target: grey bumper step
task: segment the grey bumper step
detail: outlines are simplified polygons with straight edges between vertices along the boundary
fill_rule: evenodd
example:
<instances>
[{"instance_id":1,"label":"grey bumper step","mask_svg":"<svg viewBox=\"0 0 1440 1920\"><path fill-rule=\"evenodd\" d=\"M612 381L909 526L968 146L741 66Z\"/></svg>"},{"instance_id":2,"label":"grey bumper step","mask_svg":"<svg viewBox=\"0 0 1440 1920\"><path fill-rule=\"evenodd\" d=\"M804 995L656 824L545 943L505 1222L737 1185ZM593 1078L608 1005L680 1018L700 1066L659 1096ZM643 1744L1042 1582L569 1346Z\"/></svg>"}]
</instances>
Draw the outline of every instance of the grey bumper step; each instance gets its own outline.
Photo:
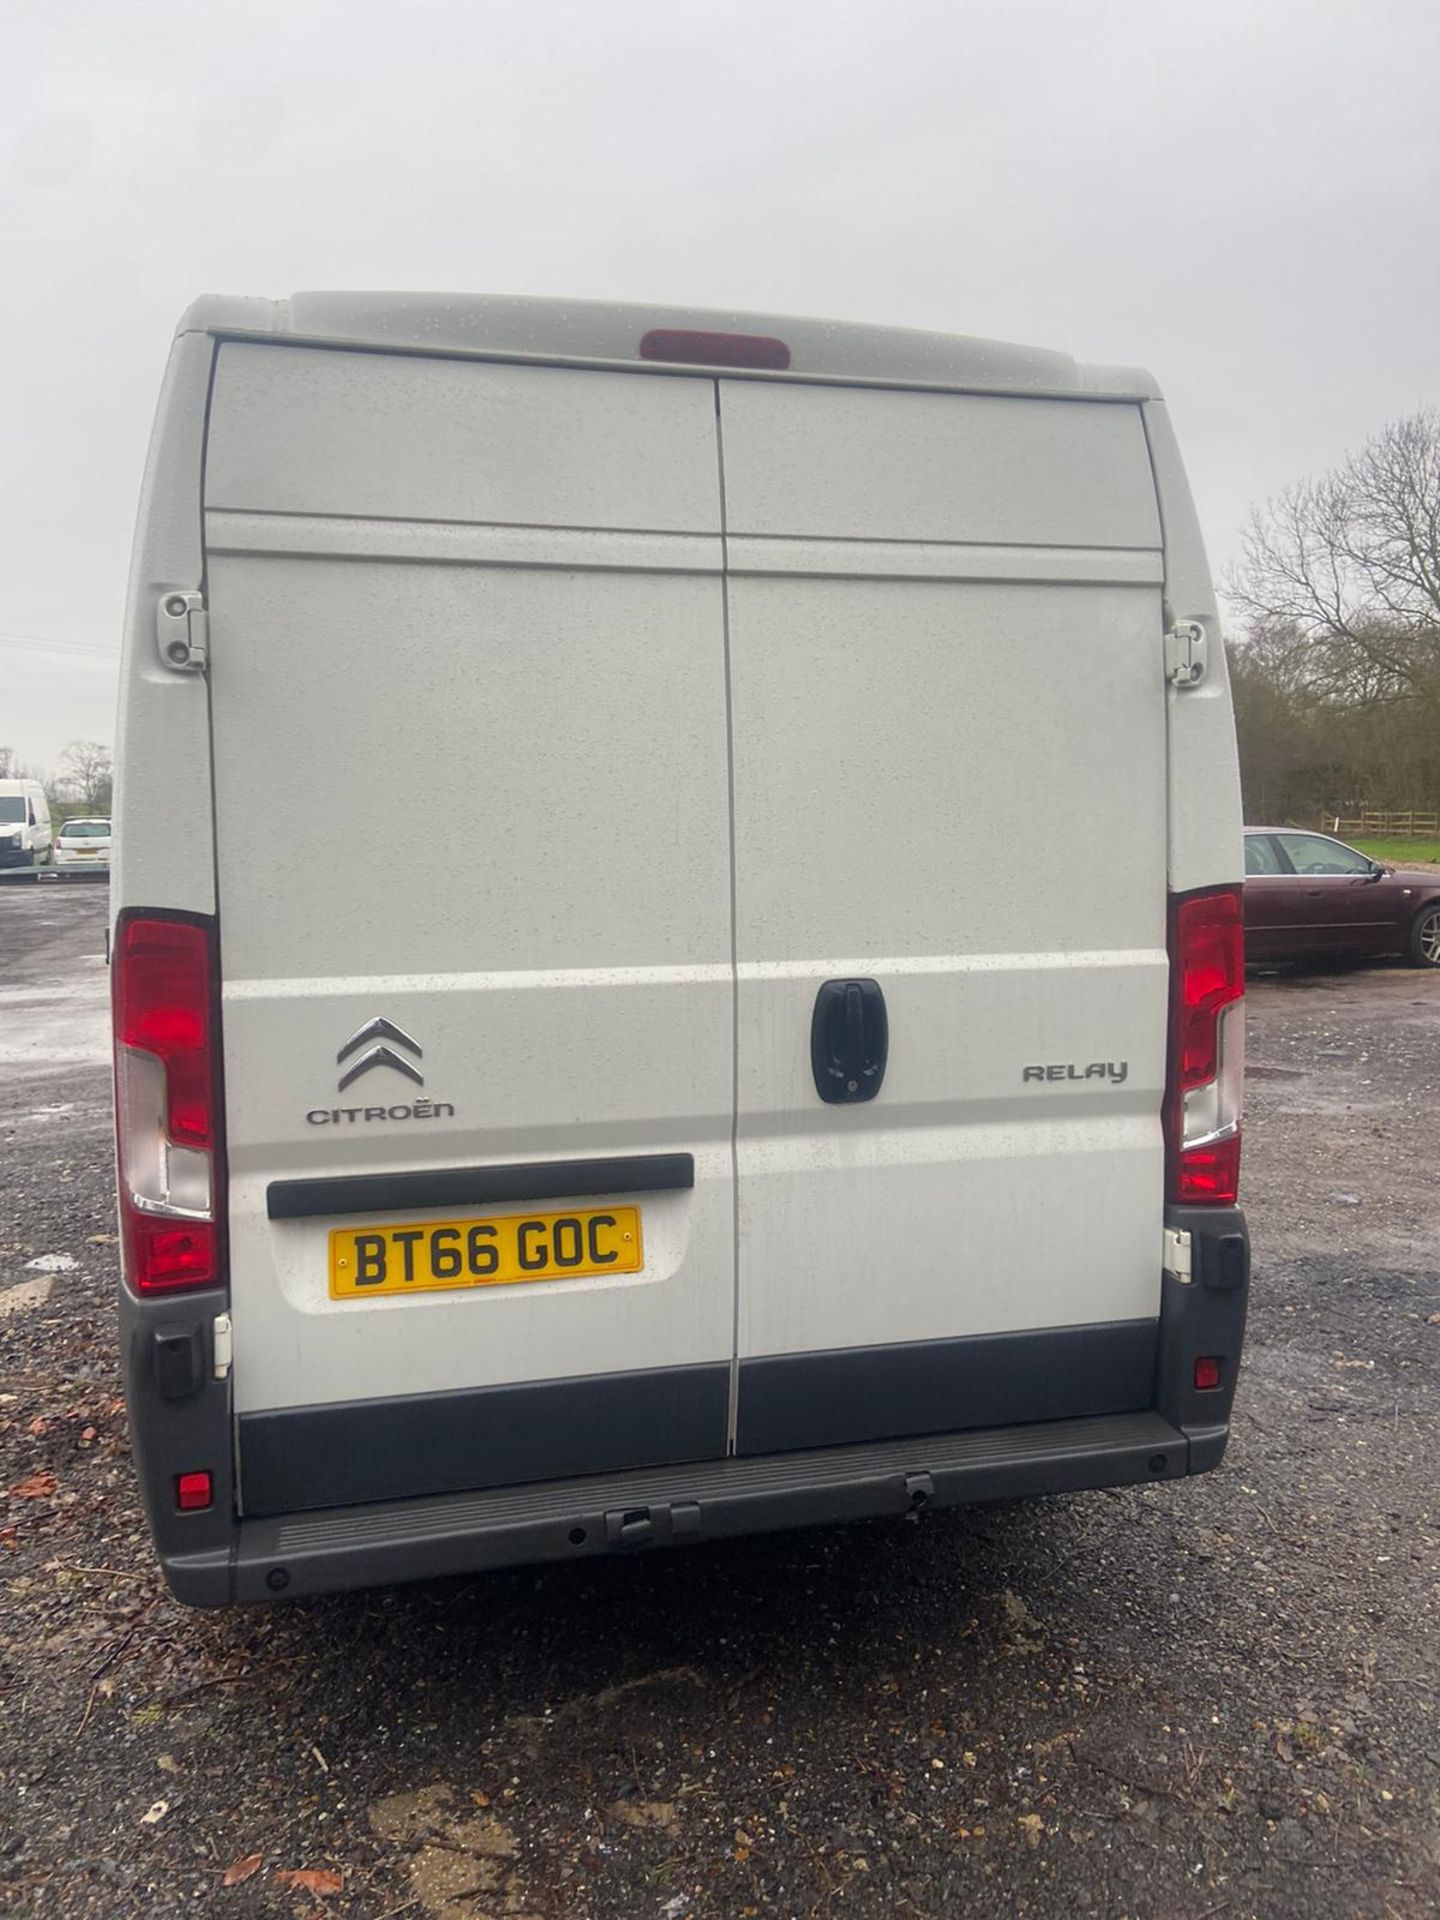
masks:
<instances>
[{"instance_id":1,"label":"grey bumper step","mask_svg":"<svg viewBox=\"0 0 1440 1920\"><path fill-rule=\"evenodd\" d=\"M757 1457L713 1460L494 1490L241 1521L227 1550L167 1557L166 1572L177 1595L194 1605L241 1603L668 1544L919 1511L929 1506L957 1505L1185 1476L1191 1469L1188 1437L1153 1411Z\"/></svg>"}]
</instances>

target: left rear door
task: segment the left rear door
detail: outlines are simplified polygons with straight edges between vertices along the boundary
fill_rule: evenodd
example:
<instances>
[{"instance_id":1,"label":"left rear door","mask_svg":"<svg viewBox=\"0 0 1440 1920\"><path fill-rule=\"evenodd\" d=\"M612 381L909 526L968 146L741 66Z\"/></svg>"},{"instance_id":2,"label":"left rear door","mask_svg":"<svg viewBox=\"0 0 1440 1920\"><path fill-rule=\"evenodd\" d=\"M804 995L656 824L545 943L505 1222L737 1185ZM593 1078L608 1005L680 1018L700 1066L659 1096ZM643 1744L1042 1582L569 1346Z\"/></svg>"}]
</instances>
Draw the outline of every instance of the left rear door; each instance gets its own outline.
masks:
<instances>
[{"instance_id":1,"label":"left rear door","mask_svg":"<svg viewBox=\"0 0 1440 1920\"><path fill-rule=\"evenodd\" d=\"M207 462L206 519L236 1402L244 1508L254 1514L723 1454L734 1334L733 1033L725 667L714 391L710 381L234 343L219 348ZM335 1232L461 1228L478 1219L569 1261L598 1213L601 1263L634 1231L644 1256L638 1272L605 1272L430 1290L405 1283L393 1238L385 1290L337 1295ZM390 1050L356 1082L339 1084L374 1046ZM414 831L411 794L423 795L428 827Z\"/></svg>"}]
</instances>

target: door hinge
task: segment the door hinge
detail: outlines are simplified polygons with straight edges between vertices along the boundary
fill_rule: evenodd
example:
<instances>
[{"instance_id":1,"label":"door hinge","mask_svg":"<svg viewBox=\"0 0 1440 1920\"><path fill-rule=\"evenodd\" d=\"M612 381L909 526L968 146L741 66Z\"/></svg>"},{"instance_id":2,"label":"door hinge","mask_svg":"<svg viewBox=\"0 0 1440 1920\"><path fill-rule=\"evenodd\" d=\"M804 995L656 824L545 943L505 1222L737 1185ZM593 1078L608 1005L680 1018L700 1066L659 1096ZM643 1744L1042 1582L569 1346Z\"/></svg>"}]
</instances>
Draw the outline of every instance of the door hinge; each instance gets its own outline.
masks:
<instances>
[{"instance_id":1,"label":"door hinge","mask_svg":"<svg viewBox=\"0 0 1440 1920\"><path fill-rule=\"evenodd\" d=\"M208 664L208 616L202 593L195 590L169 590L158 598L156 614L156 638L161 660L174 671L203 672Z\"/></svg>"},{"instance_id":2,"label":"door hinge","mask_svg":"<svg viewBox=\"0 0 1440 1920\"><path fill-rule=\"evenodd\" d=\"M1207 668L1207 639L1204 626L1197 620L1179 620L1166 631L1164 642L1165 670L1167 680L1178 688L1193 688L1204 680Z\"/></svg>"},{"instance_id":3,"label":"door hinge","mask_svg":"<svg viewBox=\"0 0 1440 1920\"><path fill-rule=\"evenodd\" d=\"M223 1313L215 1317L213 1324L213 1375L218 1381L227 1378L231 1368L233 1351L232 1325L229 1313Z\"/></svg>"},{"instance_id":4,"label":"door hinge","mask_svg":"<svg viewBox=\"0 0 1440 1920\"><path fill-rule=\"evenodd\" d=\"M1163 1249L1162 1264L1165 1271L1173 1275L1181 1285L1190 1285L1193 1279L1192 1238L1190 1232L1167 1229L1163 1233Z\"/></svg>"}]
</instances>

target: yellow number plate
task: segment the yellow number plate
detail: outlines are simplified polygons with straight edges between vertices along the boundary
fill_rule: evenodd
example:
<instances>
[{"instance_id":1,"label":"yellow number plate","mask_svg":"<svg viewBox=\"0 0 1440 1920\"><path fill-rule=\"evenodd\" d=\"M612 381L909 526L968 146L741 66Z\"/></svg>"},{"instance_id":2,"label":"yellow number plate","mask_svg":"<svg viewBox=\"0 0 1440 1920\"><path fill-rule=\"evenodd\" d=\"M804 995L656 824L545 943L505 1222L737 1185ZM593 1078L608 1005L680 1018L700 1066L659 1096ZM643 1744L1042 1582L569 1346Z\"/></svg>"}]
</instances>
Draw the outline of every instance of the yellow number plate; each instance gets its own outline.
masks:
<instances>
[{"instance_id":1,"label":"yellow number plate","mask_svg":"<svg viewBox=\"0 0 1440 1920\"><path fill-rule=\"evenodd\" d=\"M637 1272L643 1264L640 1210L631 1206L563 1213L507 1215L481 1219L338 1229L329 1234L330 1295L342 1299Z\"/></svg>"}]
</instances>

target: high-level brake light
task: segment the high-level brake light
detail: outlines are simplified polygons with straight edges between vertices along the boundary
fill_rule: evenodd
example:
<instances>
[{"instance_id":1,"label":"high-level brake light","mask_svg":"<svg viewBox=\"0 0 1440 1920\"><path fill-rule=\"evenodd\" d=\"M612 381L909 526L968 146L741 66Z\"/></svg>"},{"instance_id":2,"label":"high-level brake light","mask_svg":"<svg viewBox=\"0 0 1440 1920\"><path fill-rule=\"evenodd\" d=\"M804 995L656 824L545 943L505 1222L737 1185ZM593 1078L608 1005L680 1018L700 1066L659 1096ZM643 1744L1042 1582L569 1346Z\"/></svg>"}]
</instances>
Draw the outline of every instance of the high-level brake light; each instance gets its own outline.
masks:
<instances>
[{"instance_id":1,"label":"high-level brake light","mask_svg":"<svg viewBox=\"0 0 1440 1920\"><path fill-rule=\"evenodd\" d=\"M790 366L790 350L785 342L775 337L747 334L664 328L650 330L640 339L639 354L643 360L726 367L749 368L782 371Z\"/></svg>"},{"instance_id":2,"label":"high-level brake light","mask_svg":"<svg viewBox=\"0 0 1440 1920\"><path fill-rule=\"evenodd\" d=\"M1234 886L1182 896L1172 902L1170 945L1172 999L1167 1130L1170 1199L1175 1203L1233 1205L1237 1198L1240 1159L1244 1055L1244 977L1242 892Z\"/></svg>"},{"instance_id":3,"label":"high-level brake light","mask_svg":"<svg viewBox=\"0 0 1440 1920\"><path fill-rule=\"evenodd\" d=\"M220 1279L217 1208L219 1125L214 1008L215 960L213 927L197 920L143 913L121 916L112 960L118 1159L125 1278L135 1293L154 1294L217 1284Z\"/></svg>"}]
</instances>

